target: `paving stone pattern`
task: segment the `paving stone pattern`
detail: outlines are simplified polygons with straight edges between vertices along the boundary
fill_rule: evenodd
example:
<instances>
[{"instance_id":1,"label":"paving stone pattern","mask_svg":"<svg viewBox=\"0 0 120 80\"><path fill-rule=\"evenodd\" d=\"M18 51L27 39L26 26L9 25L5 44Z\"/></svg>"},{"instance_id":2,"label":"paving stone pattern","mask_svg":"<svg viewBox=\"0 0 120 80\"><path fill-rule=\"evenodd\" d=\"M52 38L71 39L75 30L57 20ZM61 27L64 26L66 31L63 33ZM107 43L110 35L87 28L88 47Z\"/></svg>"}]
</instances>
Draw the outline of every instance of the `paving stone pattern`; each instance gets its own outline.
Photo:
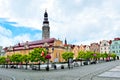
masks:
<instances>
[{"instance_id":1,"label":"paving stone pattern","mask_svg":"<svg viewBox=\"0 0 120 80\"><path fill-rule=\"evenodd\" d=\"M15 69L10 69L0 68L0 73L2 73L4 75L8 76L8 75L12 77L15 77L16 80L120 80L120 78L112 77L98 76L106 72L114 69L115 67L120 65L120 61L118 60L116 61L106 62L102 63L89 65L83 66L75 67L72 69L67 69L69 68L65 69L54 70L46 71L39 71L31 70ZM6 78L5 80L7 80Z\"/></svg>"}]
</instances>

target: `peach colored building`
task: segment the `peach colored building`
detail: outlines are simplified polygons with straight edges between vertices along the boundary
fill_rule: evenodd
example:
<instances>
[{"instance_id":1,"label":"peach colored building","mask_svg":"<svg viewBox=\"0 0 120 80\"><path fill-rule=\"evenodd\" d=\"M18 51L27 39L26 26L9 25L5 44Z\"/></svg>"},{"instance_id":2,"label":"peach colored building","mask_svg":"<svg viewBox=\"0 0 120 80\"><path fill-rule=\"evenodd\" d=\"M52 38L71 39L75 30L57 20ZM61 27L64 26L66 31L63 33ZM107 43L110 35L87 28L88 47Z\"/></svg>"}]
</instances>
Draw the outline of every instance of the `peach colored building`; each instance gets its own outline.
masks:
<instances>
[{"instance_id":1,"label":"peach colored building","mask_svg":"<svg viewBox=\"0 0 120 80\"><path fill-rule=\"evenodd\" d=\"M90 46L88 45L84 45L84 51L90 51Z\"/></svg>"},{"instance_id":2,"label":"peach colored building","mask_svg":"<svg viewBox=\"0 0 120 80\"><path fill-rule=\"evenodd\" d=\"M85 51L85 45L82 45L82 43L79 47L79 51Z\"/></svg>"},{"instance_id":3,"label":"peach colored building","mask_svg":"<svg viewBox=\"0 0 120 80\"><path fill-rule=\"evenodd\" d=\"M78 55L79 50L79 46L77 45L73 45L72 47L72 51L74 54L74 59L76 59Z\"/></svg>"},{"instance_id":4,"label":"peach colored building","mask_svg":"<svg viewBox=\"0 0 120 80\"><path fill-rule=\"evenodd\" d=\"M6 55L7 57L7 55L11 55L17 53L19 53L23 55L25 54L29 54L29 52L30 52L35 48L43 48L41 47L46 48L48 48L48 51L51 55L51 61L54 62L62 62L63 61L62 57L62 53L66 51L65 46L64 48L63 42L54 38L50 38L50 39L39 40L35 41L28 42L28 41L24 43L19 43L16 45L8 47L5 48L6 52L5 56Z\"/></svg>"},{"instance_id":5,"label":"peach colored building","mask_svg":"<svg viewBox=\"0 0 120 80\"><path fill-rule=\"evenodd\" d=\"M91 43L90 46L90 51L100 53L100 45L97 43Z\"/></svg>"}]
</instances>

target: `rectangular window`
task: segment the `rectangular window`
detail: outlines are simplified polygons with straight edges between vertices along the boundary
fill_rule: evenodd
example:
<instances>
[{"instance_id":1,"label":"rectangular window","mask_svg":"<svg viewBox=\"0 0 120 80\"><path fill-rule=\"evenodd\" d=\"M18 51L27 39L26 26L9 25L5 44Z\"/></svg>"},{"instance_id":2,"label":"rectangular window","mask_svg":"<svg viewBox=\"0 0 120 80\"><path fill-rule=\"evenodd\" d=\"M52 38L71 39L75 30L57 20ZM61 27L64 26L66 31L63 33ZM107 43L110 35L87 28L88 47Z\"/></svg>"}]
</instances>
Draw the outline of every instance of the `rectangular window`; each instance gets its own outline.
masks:
<instances>
[{"instance_id":1,"label":"rectangular window","mask_svg":"<svg viewBox=\"0 0 120 80\"><path fill-rule=\"evenodd\" d=\"M118 53L118 51L115 52Z\"/></svg>"},{"instance_id":2,"label":"rectangular window","mask_svg":"<svg viewBox=\"0 0 120 80\"><path fill-rule=\"evenodd\" d=\"M114 49L114 46L112 46L112 49Z\"/></svg>"},{"instance_id":3,"label":"rectangular window","mask_svg":"<svg viewBox=\"0 0 120 80\"><path fill-rule=\"evenodd\" d=\"M106 50L106 48L103 49Z\"/></svg>"},{"instance_id":4,"label":"rectangular window","mask_svg":"<svg viewBox=\"0 0 120 80\"><path fill-rule=\"evenodd\" d=\"M114 53L115 53L115 51L111 51Z\"/></svg>"}]
</instances>

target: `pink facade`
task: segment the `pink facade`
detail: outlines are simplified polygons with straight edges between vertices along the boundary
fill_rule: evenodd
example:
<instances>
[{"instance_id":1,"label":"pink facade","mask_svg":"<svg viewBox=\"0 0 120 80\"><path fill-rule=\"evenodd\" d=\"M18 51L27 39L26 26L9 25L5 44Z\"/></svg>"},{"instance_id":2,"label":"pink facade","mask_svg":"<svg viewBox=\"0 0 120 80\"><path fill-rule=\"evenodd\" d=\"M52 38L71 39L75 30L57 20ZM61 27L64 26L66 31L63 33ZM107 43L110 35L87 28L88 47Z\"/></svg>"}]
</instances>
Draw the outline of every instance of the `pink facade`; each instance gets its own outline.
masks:
<instances>
[{"instance_id":1,"label":"pink facade","mask_svg":"<svg viewBox=\"0 0 120 80\"><path fill-rule=\"evenodd\" d=\"M100 50L100 45L97 43L91 43L90 46L90 51L94 52L98 52L99 54Z\"/></svg>"}]
</instances>

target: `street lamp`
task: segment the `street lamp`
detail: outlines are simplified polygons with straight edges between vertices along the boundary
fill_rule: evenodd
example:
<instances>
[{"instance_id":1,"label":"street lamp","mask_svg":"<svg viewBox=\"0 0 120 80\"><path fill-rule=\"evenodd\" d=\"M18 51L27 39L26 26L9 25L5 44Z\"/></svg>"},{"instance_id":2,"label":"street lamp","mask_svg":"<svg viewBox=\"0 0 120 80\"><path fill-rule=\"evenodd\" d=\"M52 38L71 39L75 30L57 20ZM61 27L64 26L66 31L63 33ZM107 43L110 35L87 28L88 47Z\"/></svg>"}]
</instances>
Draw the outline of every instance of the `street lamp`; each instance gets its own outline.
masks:
<instances>
[{"instance_id":1,"label":"street lamp","mask_svg":"<svg viewBox=\"0 0 120 80\"><path fill-rule=\"evenodd\" d=\"M51 59L51 57L49 53L48 52L45 58L48 60L47 63L47 65L46 70L49 71L49 63L49 59Z\"/></svg>"},{"instance_id":2,"label":"street lamp","mask_svg":"<svg viewBox=\"0 0 120 80\"><path fill-rule=\"evenodd\" d=\"M51 59L51 57L49 51L48 44L46 42L44 45L47 51L47 56L46 54L45 59L47 59L47 65L46 70L49 71L49 59Z\"/></svg>"}]
</instances>

